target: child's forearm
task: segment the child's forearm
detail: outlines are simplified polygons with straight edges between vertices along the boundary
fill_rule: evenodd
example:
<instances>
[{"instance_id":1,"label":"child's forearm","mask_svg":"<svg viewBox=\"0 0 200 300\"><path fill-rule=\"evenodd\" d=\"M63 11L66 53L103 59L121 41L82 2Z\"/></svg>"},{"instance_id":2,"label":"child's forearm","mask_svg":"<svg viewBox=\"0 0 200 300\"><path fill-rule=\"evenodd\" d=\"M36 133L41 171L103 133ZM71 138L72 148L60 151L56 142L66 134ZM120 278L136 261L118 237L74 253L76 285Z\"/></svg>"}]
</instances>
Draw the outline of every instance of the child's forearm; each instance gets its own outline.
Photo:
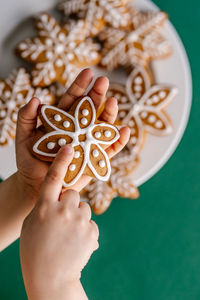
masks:
<instances>
[{"instance_id":1,"label":"child's forearm","mask_svg":"<svg viewBox=\"0 0 200 300\"><path fill-rule=\"evenodd\" d=\"M6 180L0 184L0 252L13 242L19 237L24 219L29 214L32 209L34 205L34 201L31 200L31 195L28 196L28 191L29 187L23 185L19 178L18 173L15 173L10 177Z\"/></svg>"},{"instance_id":2,"label":"child's forearm","mask_svg":"<svg viewBox=\"0 0 200 300\"><path fill-rule=\"evenodd\" d=\"M80 281L75 281L67 283L66 283L63 288L59 286L54 288L52 286L50 287L45 287L47 286L41 287L42 283L34 287L31 282L31 286L30 286L26 284L26 288L27 294L29 300L53 300L57 299L62 300L88 300L88 297L87 297Z\"/></svg>"}]
</instances>

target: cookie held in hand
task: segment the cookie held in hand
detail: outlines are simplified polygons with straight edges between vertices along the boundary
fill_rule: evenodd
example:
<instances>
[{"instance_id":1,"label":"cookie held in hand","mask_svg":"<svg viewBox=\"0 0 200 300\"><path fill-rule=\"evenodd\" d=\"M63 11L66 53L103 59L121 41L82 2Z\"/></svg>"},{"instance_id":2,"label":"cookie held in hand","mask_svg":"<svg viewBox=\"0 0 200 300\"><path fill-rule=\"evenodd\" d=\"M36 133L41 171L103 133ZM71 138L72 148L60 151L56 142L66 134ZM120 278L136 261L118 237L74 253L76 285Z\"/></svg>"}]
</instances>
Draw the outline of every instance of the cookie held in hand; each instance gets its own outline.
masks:
<instances>
[{"instance_id":1,"label":"cookie held in hand","mask_svg":"<svg viewBox=\"0 0 200 300\"><path fill-rule=\"evenodd\" d=\"M116 142L120 136L119 132L115 126L96 120L96 111L92 99L87 96L79 100L77 100L70 110L66 112L60 109L46 105L41 106L40 114L40 118L45 128L46 132L33 146L33 154L43 161L52 161L61 147L69 143L74 149L74 157L65 176L64 186L68 187L75 184L83 174L105 181L109 179L111 172L111 168L107 153L104 149Z\"/></svg>"}]
</instances>

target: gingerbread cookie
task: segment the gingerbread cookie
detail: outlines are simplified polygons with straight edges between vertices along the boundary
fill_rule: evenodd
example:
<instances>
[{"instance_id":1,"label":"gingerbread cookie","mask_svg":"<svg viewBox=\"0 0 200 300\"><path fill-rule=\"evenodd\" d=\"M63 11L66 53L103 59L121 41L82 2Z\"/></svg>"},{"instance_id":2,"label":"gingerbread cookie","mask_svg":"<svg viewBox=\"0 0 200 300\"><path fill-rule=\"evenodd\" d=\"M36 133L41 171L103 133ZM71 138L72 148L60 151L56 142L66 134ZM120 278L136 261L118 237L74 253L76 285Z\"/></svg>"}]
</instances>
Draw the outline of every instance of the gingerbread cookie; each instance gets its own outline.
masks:
<instances>
[{"instance_id":1,"label":"gingerbread cookie","mask_svg":"<svg viewBox=\"0 0 200 300\"><path fill-rule=\"evenodd\" d=\"M136 67L129 76L125 86L120 84L111 84L107 96L110 97L114 97L118 100L119 108L118 118L117 121L121 124L129 126L131 130L131 136L128 144L128 148L138 152L143 144L144 133L148 132L154 135L163 136L172 133L172 125L168 115L164 111L165 106L174 98L177 93L177 89L176 88L158 84L157 85L153 85L149 74L145 68L141 67Z\"/></svg>"},{"instance_id":2,"label":"gingerbread cookie","mask_svg":"<svg viewBox=\"0 0 200 300\"><path fill-rule=\"evenodd\" d=\"M107 147L119 139L119 132L115 126L106 123L100 122L96 119L96 111L93 102L90 97L86 96L76 102L68 113L57 108L46 105L41 107L40 118L46 129L47 133L40 138L35 144L33 148L33 153L42 160L49 161L53 160L61 146L67 144L71 144L74 149L74 158L65 177L64 187L68 187L76 183L83 174L98 178L97 179L105 181L109 179L111 173L111 169L109 160L105 150L103 148Z\"/></svg>"},{"instance_id":3,"label":"gingerbread cookie","mask_svg":"<svg viewBox=\"0 0 200 300\"><path fill-rule=\"evenodd\" d=\"M138 65L146 65L151 60L163 58L169 56L172 52L171 46L160 33L160 30L167 18L167 14L163 12L149 12L147 13L139 12L134 9L131 14L132 16L132 23L129 30L123 30L107 27L100 33L99 38L104 44L102 51L102 56L101 65L111 70L121 65L123 66Z\"/></svg>"},{"instance_id":4,"label":"gingerbread cookie","mask_svg":"<svg viewBox=\"0 0 200 300\"><path fill-rule=\"evenodd\" d=\"M94 36L98 34L104 26L105 24L109 24L111 26L115 28L127 28L130 23L130 16L126 4L131 0L66 0L60 4L59 7L65 14L67 16L74 14L78 14L78 17L85 20L86 24L86 36Z\"/></svg>"},{"instance_id":5,"label":"gingerbread cookie","mask_svg":"<svg viewBox=\"0 0 200 300\"><path fill-rule=\"evenodd\" d=\"M91 206L95 214L102 214L107 210L115 196L119 196L123 198L127 198L134 199L138 198L139 194L137 187L134 184L130 175L136 167L138 163L138 158L132 153L126 150L121 151L116 157L114 157L111 163L112 170L110 180L107 182L103 182L96 180L92 180L85 189L88 198Z\"/></svg>"},{"instance_id":6,"label":"gingerbread cookie","mask_svg":"<svg viewBox=\"0 0 200 300\"><path fill-rule=\"evenodd\" d=\"M70 32L59 25L55 19L46 13L42 13L36 20L36 28L38 33L38 37L27 39L19 44L17 48L17 53L24 59L34 64L35 66L32 72L33 82L33 86L48 86L55 82L59 82L67 87L71 84L80 70L78 69L86 66L99 64L100 58L100 54L98 53L99 45L89 40L85 40L83 32L85 29L85 21L78 21L76 25Z\"/></svg>"},{"instance_id":7,"label":"gingerbread cookie","mask_svg":"<svg viewBox=\"0 0 200 300\"><path fill-rule=\"evenodd\" d=\"M14 70L6 80L0 80L0 147L11 143L15 136L17 119L18 110L24 105L33 97L38 97L41 101L43 103L49 104L53 104L55 99L54 95L50 93L49 89L33 88L31 84L30 76L25 69L21 68L17 70Z\"/></svg>"}]
</instances>

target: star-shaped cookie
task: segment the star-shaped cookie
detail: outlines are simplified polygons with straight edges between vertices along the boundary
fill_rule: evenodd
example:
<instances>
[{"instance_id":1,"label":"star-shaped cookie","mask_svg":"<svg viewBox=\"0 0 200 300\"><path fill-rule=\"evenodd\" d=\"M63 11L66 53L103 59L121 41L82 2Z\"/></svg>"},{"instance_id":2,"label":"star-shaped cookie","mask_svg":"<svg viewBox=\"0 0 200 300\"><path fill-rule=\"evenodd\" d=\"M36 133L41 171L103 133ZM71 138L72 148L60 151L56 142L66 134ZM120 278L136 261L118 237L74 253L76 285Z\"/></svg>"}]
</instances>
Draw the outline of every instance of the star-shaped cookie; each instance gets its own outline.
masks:
<instances>
[{"instance_id":1,"label":"star-shaped cookie","mask_svg":"<svg viewBox=\"0 0 200 300\"><path fill-rule=\"evenodd\" d=\"M10 75L6 80L0 80L0 147L11 143L15 137L17 118L18 110L24 105L33 97L38 97L41 101L43 103L49 104L53 104L55 99L54 95L47 89L37 88L33 88L31 85L31 81L30 76L24 68L20 68L13 71Z\"/></svg>"},{"instance_id":2,"label":"star-shaped cookie","mask_svg":"<svg viewBox=\"0 0 200 300\"><path fill-rule=\"evenodd\" d=\"M102 32L99 35L100 40L104 43L102 54L101 65L107 69L111 70L121 65L124 66L143 65L146 66L150 60L158 59L163 58L168 56L172 53L172 49L170 43L161 35L160 31L167 18L167 14L163 12L139 12L132 8L131 13L132 24L128 30L122 30L109 27L104 28Z\"/></svg>"},{"instance_id":3,"label":"star-shaped cookie","mask_svg":"<svg viewBox=\"0 0 200 300\"><path fill-rule=\"evenodd\" d=\"M85 21L79 21L70 32L66 29L60 26L56 20L53 17L46 13L42 13L36 20L36 27L38 36L34 38L29 38L19 44L17 48L17 53L24 59L34 64L35 66L32 72L33 81L33 85L42 87L44 86L48 86L55 82L59 82L67 87L71 84L80 70L79 68L98 64L100 60L99 45L93 42L89 39L85 41L85 36L83 33L85 29Z\"/></svg>"},{"instance_id":4,"label":"star-shaped cookie","mask_svg":"<svg viewBox=\"0 0 200 300\"><path fill-rule=\"evenodd\" d=\"M138 152L143 144L145 131L154 135L163 136L172 133L172 124L169 117L165 112L164 109L177 94L177 88L159 84L153 86L150 75L146 69L142 67L136 67L131 73L126 81L126 85L118 84L111 84L107 96L110 97L115 97L118 101L119 107L119 111L117 119L118 123L129 126L131 130L131 136L128 145L129 149Z\"/></svg>"},{"instance_id":5,"label":"star-shaped cookie","mask_svg":"<svg viewBox=\"0 0 200 300\"><path fill-rule=\"evenodd\" d=\"M130 22L130 16L126 4L131 0L64 0L58 7L63 11L66 16L69 16L73 14L77 14L79 18L84 19L86 23L86 32L85 32L87 36L95 36L101 31L105 24L109 24L111 26L115 28L125 28L129 26Z\"/></svg>"},{"instance_id":6,"label":"star-shaped cookie","mask_svg":"<svg viewBox=\"0 0 200 300\"><path fill-rule=\"evenodd\" d=\"M139 192L136 186L135 186L131 177L131 174L134 170L138 164L138 158L134 154L134 153L127 150L123 150L123 151L119 153L116 157L114 157L111 163L112 170L109 182L104 182L97 180L93 180L86 186L85 191L87 195L89 202L95 214L101 214L105 212L109 207L113 200L115 196L119 196L123 198L135 199L139 197Z\"/></svg>"},{"instance_id":7,"label":"star-shaped cookie","mask_svg":"<svg viewBox=\"0 0 200 300\"><path fill-rule=\"evenodd\" d=\"M110 124L99 122L96 118L96 111L92 99L86 96L79 100L74 105L69 112L66 112L57 108L45 105L41 107L40 118L47 132L34 144L33 150L33 154L42 160L51 161L56 155L61 146L69 143L74 149L74 157L65 177L64 186L68 187L75 184L82 175L85 174L99 179L105 181L109 179L111 172L110 162L107 154L104 149L119 139L120 135L116 127Z\"/></svg>"}]
</instances>

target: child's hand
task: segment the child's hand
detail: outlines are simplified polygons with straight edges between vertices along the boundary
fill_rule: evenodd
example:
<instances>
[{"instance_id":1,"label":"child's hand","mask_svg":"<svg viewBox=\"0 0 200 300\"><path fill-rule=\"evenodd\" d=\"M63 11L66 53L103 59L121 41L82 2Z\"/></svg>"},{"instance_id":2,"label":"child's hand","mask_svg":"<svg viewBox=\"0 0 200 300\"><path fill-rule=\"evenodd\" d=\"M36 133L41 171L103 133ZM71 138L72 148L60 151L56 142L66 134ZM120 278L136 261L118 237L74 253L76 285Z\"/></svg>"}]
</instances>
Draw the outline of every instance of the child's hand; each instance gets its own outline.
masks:
<instances>
[{"instance_id":1,"label":"child's hand","mask_svg":"<svg viewBox=\"0 0 200 300\"><path fill-rule=\"evenodd\" d=\"M21 185L30 187L28 194L32 196L33 200L38 198L40 188L49 167L48 163L39 160L32 155L31 150L36 133L37 114L37 110L40 103L38 99L34 98L25 106L20 110L19 114L17 130L16 143L17 164L19 172L18 173L18 178ZM60 108L65 110L69 108L78 97L83 96L93 79L93 75L91 69L86 69L79 74L79 75L67 92L62 98L58 106ZM95 82L88 95L93 99L96 109L100 106L105 97L109 84L108 79L104 77L100 77ZM117 99L113 98L109 98L106 102L105 108L99 119L112 124L115 121L118 111ZM120 137L118 141L105 150L108 154L109 158L111 158L119 152L125 146L128 141L130 134L129 128L125 127L120 130ZM79 191L87 185L91 178L87 176L82 176L78 182L72 188Z\"/></svg>"},{"instance_id":2,"label":"child's hand","mask_svg":"<svg viewBox=\"0 0 200 300\"><path fill-rule=\"evenodd\" d=\"M87 203L80 202L80 198L78 193L72 190L68 190L61 194L63 180L68 167L73 157L73 150L69 145L61 148L51 166L43 183L39 200L32 212L25 220L22 229L20 245L20 250L22 269L26 288L29 299L60 299L85 299L84 293L80 286L80 278L81 272L92 254L98 247L98 238L99 234L97 225L91 219L91 209Z\"/></svg>"}]
</instances>

